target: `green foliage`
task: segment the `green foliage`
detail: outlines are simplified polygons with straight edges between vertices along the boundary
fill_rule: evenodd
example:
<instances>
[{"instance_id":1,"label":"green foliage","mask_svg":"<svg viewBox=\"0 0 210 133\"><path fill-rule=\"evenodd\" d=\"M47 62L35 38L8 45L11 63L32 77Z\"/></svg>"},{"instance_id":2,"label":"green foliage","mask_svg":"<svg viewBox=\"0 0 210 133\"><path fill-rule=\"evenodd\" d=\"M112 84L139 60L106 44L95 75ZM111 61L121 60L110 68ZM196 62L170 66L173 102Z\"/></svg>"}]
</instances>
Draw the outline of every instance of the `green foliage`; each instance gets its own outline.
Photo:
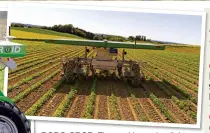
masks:
<instances>
[{"instance_id":1,"label":"green foliage","mask_svg":"<svg viewBox=\"0 0 210 133\"><path fill-rule=\"evenodd\" d=\"M128 84L126 84L127 87L130 94L131 94L131 98L132 104L135 110L139 115L139 119L142 121L149 121L149 120L146 115L146 114L143 113L142 115L142 110L141 112L142 108L141 106L138 102L138 100L135 92L130 88Z\"/></svg>"},{"instance_id":2,"label":"green foliage","mask_svg":"<svg viewBox=\"0 0 210 133\"><path fill-rule=\"evenodd\" d=\"M130 41L134 41L135 39L135 37L133 36L129 36L128 39Z\"/></svg>"},{"instance_id":3,"label":"green foliage","mask_svg":"<svg viewBox=\"0 0 210 133\"><path fill-rule=\"evenodd\" d=\"M69 104L75 96L77 93L79 83L77 82L73 87L66 98L60 103L59 107L58 107L53 115L53 117L62 117L64 114L66 109L68 108Z\"/></svg>"},{"instance_id":4,"label":"green foliage","mask_svg":"<svg viewBox=\"0 0 210 133\"><path fill-rule=\"evenodd\" d=\"M28 77L21 80L12 86L9 86L8 89L9 92L15 88L26 83L35 78L38 77L44 73L50 70L51 69L52 69L59 65L59 63L58 63L56 64L55 64L52 66L39 72L32 75Z\"/></svg>"},{"instance_id":5,"label":"green foliage","mask_svg":"<svg viewBox=\"0 0 210 133\"><path fill-rule=\"evenodd\" d=\"M166 78L163 77L161 73L163 73L161 72L163 71L159 72L153 70L153 74L159 78L163 80L163 82L173 87L173 89L174 89L180 93L184 96L188 98L190 100L196 104L197 104L197 98L195 97L191 94L184 88L180 84L176 84L176 86L170 83L172 83L175 81L171 78L167 78L167 81ZM152 68L151 70L148 66L147 69L149 69L145 71L149 71L148 70L152 71ZM171 93L169 92L165 92L169 94ZM160 84L157 86L161 86ZM168 91L165 89L164 89L164 90Z\"/></svg>"},{"instance_id":6,"label":"green foliage","mask_svg":"<svg viewBox=\"0 0 210 133\"><path fill-rule=\"evenodd\" d=\"M111 108L110 107L111 113L112 111L114 115L114 119L116 120L120 120L120 116L118 112L117 101L117 97L114 95L113 88L111 88L111 96L109 97L109 101Z\"/></svg>"},{"instance_id":7,"label":"green foliage","mask_svg":"<svg viewBox=\"0 0 210 133\"><path fill-rule=\"evenodd\" d=\"M65 52L61 52L57 54L55 52L55 54L50 56L47 58L43 58L41 59L27 64L19 67L14 70L10 71L9 70L9 74L11 74L25 69L28 68L39 65L52 60L59 60L58 56L59 57L61 57L67 54L70 55L72 56L70 57L73 57L79 54L84 53L83 51L78 51L80 52L76 51L73 53L69 53L69 51L63 51Z\"/></svg>"},{"instance_id":8,"label":"green foliage","mask_svg":"<svg viewBox=\"0 0 210 133\"><path fill-rule=\"evenodd\" d=\"M85 116L83 117L88 118L92 118L93 113L94 109L94 105L95 97L96 93L95 95L97 80L97 78L95 78L93 82L93 84L91 88L91 93L89 97L89 100L87 104L85 112Z\"/></svg>"},{"instance_id":9,"label":"green foliage","mask_svg":"<svg viewBox=\"0 0 210 133\"><path fill-rule=\"evenodd\" d=\"M197 118L197 114L191 109L193 108L191 103L188 101L187 100L183 101L179 100L177 97L173 96L172 97L173 102L177 104L179 108L185 111L185 112L189 112L189 114L195 121Z\"/></svg>"},{"instance_id":10,"label":"green foliage","mask_svg":"<svg viewBox=\"0 0 210 133\"><path fill-rule=\"evenodd\" d=\"M95 35L93 38L93 40L101 40L105 39L103 36L99 35Z\"/></svg>"},{"instance_id":11,"label":"green foliage","mask_svg":"<svg viewBox=\"0 0 210 133\"><path fill-rule=\"evenodd\" d=\"M19 23L13 23L12 22L11 27L24 27L26 25Z\"/></svg>"},{"instance_id":12,"label":"green foliage","mask_svg":"<svg viewBox=\"0 0 210 133\"><path fill-rule=\"evenodd\" d=\"M27 96L30 92L36 89L41 86L41 85L49 80L59 73L61 70L60 69L55 71L54 72L43 79L36 83L30 87L26 89L22 92L20 93L12 99L14 102L18 102L19 101L23 98Z\"/></svg>"},{"instance_id":13,"label":"green foliage","mask_svg":"<svg viewBox=\"0 0 210 133\"><path fill-rule=\"evenodd\" d=\"M191 117L195 120L197 120L197 114L195 112L191 111L190 114Z\"/></svg>"},{"instance_id":14,"label":"green foliage","mask_svg":"<svg viewBox=\"0 0 210 133\"><path fill-rule=\"evenodd\" d=\"M137 41L146 41L147 40L146 37L147 36L137 35L136 38Z\"/></svg>"},{"instance_id":15,"label":"green foliage","mask_svg":"<svg viewBox=\"0 0 210 133\"><path fill-rule=\"evenodd\" d=\"M109 35L108 35L104 38L110 41L124 42L126 41L126 38L121 36Z\"/></svg>"},{"instance_id":16,"label":"green foliage","mask_svg":"<svg viewBox=\"0 0 210 133\"><path fill-rule=\"evenodd\" d=\"M176 122L173 116L169 113L167 109L162 103L155 95L151 93L150 96L150 97L155 104L159 107L160 107L162 114L163 112L165 116L173 123L175 123Z\"/></svg>"},{"instance_id":17,"label":"green foliage","mask_svg":"<svg viewBox=\"0 0 210 133\"><path fill-rule=\"evenodd\" d=\"M49 99L50 99L51 96L52 98L53 93L59 88L62 83L63 83L64 79L62 79L56 83L53 88L50 88L39 100L28 109L25 113L26 115L30 116L34 116L38 109Z\"/></svg>"}]
</instances>

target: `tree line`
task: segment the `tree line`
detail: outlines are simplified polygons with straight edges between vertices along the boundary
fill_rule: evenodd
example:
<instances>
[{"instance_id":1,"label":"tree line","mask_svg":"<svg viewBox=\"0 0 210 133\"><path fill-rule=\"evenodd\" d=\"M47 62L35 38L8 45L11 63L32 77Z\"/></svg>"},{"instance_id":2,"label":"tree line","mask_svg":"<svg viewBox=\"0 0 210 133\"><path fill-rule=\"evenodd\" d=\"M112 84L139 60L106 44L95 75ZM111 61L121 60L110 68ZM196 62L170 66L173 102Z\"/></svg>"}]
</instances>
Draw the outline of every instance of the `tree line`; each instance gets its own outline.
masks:
<instances>
[{"instance_id":1,"label":"tree line","mask_svg":"<svg viewBox=\"0 0 210 133\"><path fill-rule=\"evenodd\" d=\"M58 32L67 33L79 36L87 39L94 40L105 40L105 39L109 41L117 41L121 42L132 41L132 42L136 40L137 41L151 41L151 39L149 39L145 36L141 35L133 36L126 37L114 35L110 35L100 34L93 33L77 27L75 27L71 24L60 25L62 24L51 26L35 26L29 25L18 23L12 23L11 26L13 27L17 27L34 28L38 28L50 30Z\"/></svg>"}]
</instances>

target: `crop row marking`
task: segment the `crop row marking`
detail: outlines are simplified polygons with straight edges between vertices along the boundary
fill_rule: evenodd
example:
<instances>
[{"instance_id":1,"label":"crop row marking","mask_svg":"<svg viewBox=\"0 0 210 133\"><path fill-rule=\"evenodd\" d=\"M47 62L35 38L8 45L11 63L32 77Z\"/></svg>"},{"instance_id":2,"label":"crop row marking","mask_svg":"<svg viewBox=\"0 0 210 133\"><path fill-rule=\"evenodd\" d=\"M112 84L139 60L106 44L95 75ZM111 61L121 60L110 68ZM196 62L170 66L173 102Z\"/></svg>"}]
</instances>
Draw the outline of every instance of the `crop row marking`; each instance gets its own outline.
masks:
<instances>
[{"instance_id":1,"label":"crop row marking","mask_svg":"<svg viewBox=\"0 0 210 133\"><path fill-rule=\"evenodd\" d=\"M28 88L22 92L20 93L12 99L14 102L17 102L22 99L26 96L32 91L40 86L44 83L46 82L52 78L56 75L62 70L61 69L54 71L54 72L45 78L38 82L32 86Z\"/></svg>"}]
</instances>

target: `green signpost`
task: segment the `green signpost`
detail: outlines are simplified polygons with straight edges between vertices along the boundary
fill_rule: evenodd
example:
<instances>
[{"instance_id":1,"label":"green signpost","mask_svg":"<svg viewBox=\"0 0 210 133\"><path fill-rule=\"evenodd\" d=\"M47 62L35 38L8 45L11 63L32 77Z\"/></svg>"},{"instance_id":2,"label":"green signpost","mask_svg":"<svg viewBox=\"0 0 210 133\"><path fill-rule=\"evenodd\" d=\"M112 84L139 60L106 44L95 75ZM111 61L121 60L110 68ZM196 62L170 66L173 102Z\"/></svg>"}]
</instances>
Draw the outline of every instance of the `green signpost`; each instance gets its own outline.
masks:
<instances>
[{"instance_id":1,"label":"green signpost","mask_svg":"<svg viewBox=\"0 0 210 133\"><path fill-rule=\"evenodd\" d=\"M0 57L21 57L25 56L26 52L26 47L23 45L22 45L15 43L7 41L1 41L0 44Z\"/></svg>"}]
</instances>

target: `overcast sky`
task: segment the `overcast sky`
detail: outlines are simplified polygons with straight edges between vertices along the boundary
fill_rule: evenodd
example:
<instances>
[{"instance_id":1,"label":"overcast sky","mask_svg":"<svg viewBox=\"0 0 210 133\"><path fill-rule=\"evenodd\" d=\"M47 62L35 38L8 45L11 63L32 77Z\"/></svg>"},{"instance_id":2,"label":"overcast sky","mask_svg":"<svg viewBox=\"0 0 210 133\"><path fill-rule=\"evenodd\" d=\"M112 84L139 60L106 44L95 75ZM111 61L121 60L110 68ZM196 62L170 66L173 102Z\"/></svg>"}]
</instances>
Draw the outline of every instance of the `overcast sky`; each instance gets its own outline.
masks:
<instances>
[{"instance_id":1,"label":"overcast sky","mask_svg":"<svg viewBox=\"0 0 210 133\"><path fill-rule=\"evenodd\" d=\"M149 38L156 40L175 42L179 43L192 44L201 44L201 32L202 16L187 15L167 14L139 13L141 12L127 12L105 11L100 11L83 9L57 8L44 7L32 6L19 6L15 5L10 12L10 21L15 22L47 26L52 26L56 24L73 24L74 27L78 27L91 32L96 33L100 33L117 35L121 35L127 37L131 35L145 35Z\"/></svg>"}]
</instances>

